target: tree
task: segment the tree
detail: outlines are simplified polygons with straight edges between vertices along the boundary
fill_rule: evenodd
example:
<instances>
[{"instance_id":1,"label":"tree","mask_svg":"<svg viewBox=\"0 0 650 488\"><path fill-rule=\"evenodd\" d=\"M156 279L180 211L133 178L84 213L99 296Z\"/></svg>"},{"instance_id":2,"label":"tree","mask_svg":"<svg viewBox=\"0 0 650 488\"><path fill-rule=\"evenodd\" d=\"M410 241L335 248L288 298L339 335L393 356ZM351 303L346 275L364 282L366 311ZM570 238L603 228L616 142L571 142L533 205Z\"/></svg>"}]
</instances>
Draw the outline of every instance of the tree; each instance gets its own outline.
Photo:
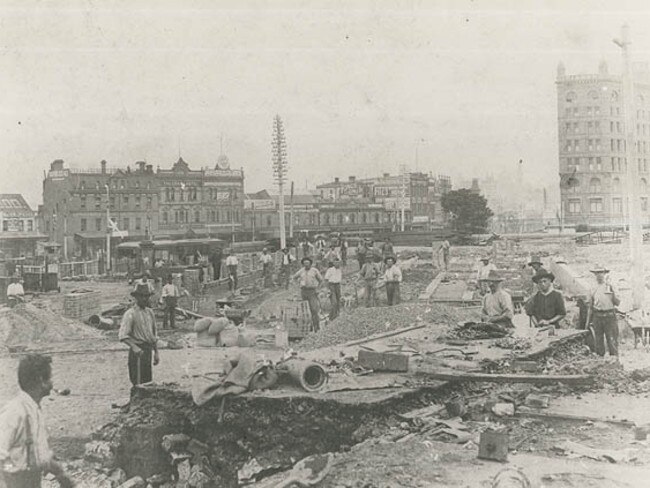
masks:
<instances>
[{"instance_id":1,"label":"tree","mask_svg":"<svg viewBox=\"0 0 650 488\"><path fill-rule=\"evenodd\" d=\"M441 203L444 210L450 213L452 228L456 231L465 234L469 234L486 233L489 219L494 214L487 205L487 200L482 196L468 189L461 189L447 192L442 198Z\"/></svg>"}]
</instances>

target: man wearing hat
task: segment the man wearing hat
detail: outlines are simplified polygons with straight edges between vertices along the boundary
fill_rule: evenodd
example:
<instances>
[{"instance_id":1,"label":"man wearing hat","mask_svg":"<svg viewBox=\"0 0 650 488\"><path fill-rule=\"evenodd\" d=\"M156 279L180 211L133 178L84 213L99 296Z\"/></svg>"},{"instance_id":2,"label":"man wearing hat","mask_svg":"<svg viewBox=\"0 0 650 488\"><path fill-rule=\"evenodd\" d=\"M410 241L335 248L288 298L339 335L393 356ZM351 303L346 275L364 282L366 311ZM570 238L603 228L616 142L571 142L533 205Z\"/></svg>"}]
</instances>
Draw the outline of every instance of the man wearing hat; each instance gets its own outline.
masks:
<instances>
[{"instance_id":1,"label":"man wearing hat","mask_svg":"<svg viewBox=\"0 0 650 488\"><path fill-rule=\"evenodd\" d=\"M482 281L487 282L490 291L483 297L482 304L482 321L501 324L509 327L513 327L512 321L514 314L514 310L511 297L506 291L501 288L501 283L503 280L494 269Z\"/></svg>"},{"instance_id":2,"label":"man wearing hat","mask_svg":"<svg viewBox=\"0 0 650 488\"><path fill-rule=\"evenodd\" d=\"M189 292L186 290L182 290L173 281L173 275L169 274L166 280L166 284L162 288L160 301L164 304L163 329L166 329L168 323L173 330L175 327L175 316L178 300L182 295L189 296Z\"/></svg>"},{"instance_id":3,"label":"man wearing hat","mask_svg":"<svg viewBox=\"0 0 650 488\"><path fill-rule=\"evenodd\" d=\"M312 267L313 261L311 257L306 256L302 258L301 263L304 266L294 274L294 280L299 280L302 300L308 301L314 331L319 331L319 323L320 305L318 297L317 290L323 281L323 277L317 269Z\"/></svg>"},{"instance_id":4,"label":"man wearing hat","mask_svg":"<svg viewBox=\"0 0 650 488\"><path fill-rule=\"evenodd\" d=\"M620 304L620 300L618 296L618 292L606 278L609 270L601 266L597 266L590 272L594 273L597 281L596 285L591 291L589 297L589 307L587 317L587 327L592 326L595 342L596 353L601 356L605 356L605 342L607 342L607 347L610 357L618 357L618 324L616 314L616 306Z\"/></svg>"},{"instance_id":5,"label":"man wearing hat","mask_svg":"<svg viewBox=\"0 0 650 488\"><path fill-rule=\"evenodd\" d=\"M485 295L489 289L487 285L487 282L483 281L489 274L491 270L496 270L496 266L492 263L490 263L490 258L487 256L482 257L478 266L476 278L480 291L481 295Z\"/></svg>"},{"instance_id":6,"label":"man wearing hat","mask_svg":"<svg viewBox=\"0 0 650 488\"><path fill-rule=\"evenodd\" d=\"M139 284L131 294L137 301L123 316L118 336L120 341L129 346L128 364L129 376L132 384L136 385L152 381L152 355L154 365L159 364L159 356L157 346L157 330L154 312L148 305L151 293L147 285Z\"/></svg>"},{"instance_id":7,"label":"man wearing hat","mask_svg":"<svg viewBox=\"0 0 650 488\"><path fill-rule=\"evenodd\" d=\"M273 262L273 258L266 247L262 251L262 256L260 257L260 261L263 267L263 277L264 287L267 288L271 287L273 285L272 274Z\"/></svg>"},{"instance_id":8,"label":"man wearing hat","mask_svg":"<svg viewBox=\"0 0 650 488\"><path fill-rule=\"evenodd\" d=\"M238 266L239 262L234 249L231 248L225 262L226 268L228 273L229 281L229 289L233 292L237 290L238 284Z\"/></svg>"},{"instance_id":9,"label":"man wearing hat","mask_svg":"<svg viewBox=\"0 0 650 488\"><path fill-rule=\"evenodd\" d=\"M284 289L288 289L291 275L291 270L292 264L295 260L294 256L290 252L289 248L286 247L282 249L282 253L280 257L280 268L279 279L280 283L284 285Z\"/></svg>"},{"instance_id":10,"label":"man wearing hat","mask_svg":"<svg viewBox=\"0 0 650 488\"><path fill-rule=\"evenodd\" d=\"M541 272L546 272L545 268L544 268L539 255L533 255L528 265L529 266L533 268L534 274L543 273Z\"/></svg>"},{"instance_id":11,"label":"man wearing hat","mask_svg":"<svg viewBox=\"0 0 650 488\"><path fill-rule=\"evenodd\" d=\"M533 281L538 285L538 292L526 303L525 310L528 316L531 317L532 324L537 327L547 326L551 325L557 327L562 319L566 316L566 310L564 300L562 294L553 288L554 275L546 270L542 270L533 277Z\"/></svg>"},{"instance_id":12,"label":"man wearing hat","mask_svg":"<svg viewBox=\"0 0 650 488\"><path fill-rule=\"evenodd\" d=\"M386 284L387 302L389 306L399 304L400 300L400 284L402 280L402 273L400 269L396 264L396 260L394 256L387 256L384 260L386 267L384 274L384 279Z\"/></svg>"},{"instance_id":13,"label":"man wearing hat","mask_svg":"<svg viewBox=\"0 0 650 488\"><path fill-rule=\"evenodd\" d=\"M340 267L340 260L333 260L328 263L328 268L325 274L324 279L327 283L330 293L330 297L331 307L329 317L330 320L334 320L339 314L341 297L341 291L342 273Z\"/></svg>"},{"instance_id":14,"label":"man wearing hat","mask_svg":"<svg viewBox=\"0 0 650 488\"><path fill-rule=\"evenodd\" d=\"M370 252L364 256L366 260L359 273L359 278L363 280L365 288L366 303L366 307L372 307L375 302L375 293L377 281L380 272L378 267L374 260L374 254Z\"/></svg>"}]
</instances>

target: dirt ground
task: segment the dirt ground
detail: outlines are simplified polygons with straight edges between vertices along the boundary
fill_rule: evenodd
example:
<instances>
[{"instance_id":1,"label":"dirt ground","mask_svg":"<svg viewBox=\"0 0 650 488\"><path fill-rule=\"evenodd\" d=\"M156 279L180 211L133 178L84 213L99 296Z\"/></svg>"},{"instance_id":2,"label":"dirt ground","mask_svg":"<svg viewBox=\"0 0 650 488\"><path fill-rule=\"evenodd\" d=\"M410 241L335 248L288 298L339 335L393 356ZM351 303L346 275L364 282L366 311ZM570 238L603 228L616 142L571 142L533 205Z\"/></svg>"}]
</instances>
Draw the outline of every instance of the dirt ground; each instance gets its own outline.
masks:
<instances>
[{"instance_id":1,"label":"dirt ground","mask_svg":"<svg viewBox=\"0 0 650 488\"><path fill-rule=\"evenodd\" d=\"M517 418L500 420L500 425L509 427L518 441L531 434L511 456L507 464L478 460L476 456L479 430L486 425L472 428L472 439L461 444L442 442L418 432L403 442L375 439L353 447L349 452L337 453L331 475L319 486L336 487L491 486L491 479L505 467L519 467L530 479L533 486L563 487L567 486L645 486L650 471L646 451L650 451L646 440L635 444L633 428L600 421L561 421ZM122 405L128 401L130 390L126 367L126 350L101 350L120 347L114 333L81 342L66 338L56 346L72 350L87 349L82 353L55 353L53 362L55 389L71 389L71 395L61 396L54 392L43 403L54 449L66 462L82 457L84 444L98 428L114 419ZM630 394L599 390L577 392L567 390L554 392L549 410L558 414L582 415L604 420L629 420L640 425L650 423L647 394ZM586 247L522 244L517 251L497 258L497 263L525 265L528 256L537 251L543 255L562 253L575 268L585 270L594 263L609 265L621 277L627 265L626 245L599 245ZM218 359L212 349L185 348L161 351L161 363L154 371L154 380L168 382L183 382L194 372L219 370ZM102 291L103 309L126 300L130 288L126 283L96 281L92 282L62 282L62 294L49 293L33 298L54 312L63 310L63 293L80 287ZM640 451L635 456L615 463L604 459L596 460L580 457L559 448L567 439L597 449ZM0 355L0 406L15 393L17 356ZM621 363L630 370L650 367L650 351L635 349L629 340L621 346ZM434 275L431 267L413 271L408 298L412 300ZM277 307L276 301L298 295L297 288L275 293L270 301L264 301L255 312L258 317L269 316ZM485 252L485 248L452 248L452 263L468 265ZM258 486L274 486L269 479ZM650 246L644 246L645 253L650 257ZM356 269L352 261L348 274ZM279 473L274 480L287 476ZM385 320L380 312L377 319Z\"/></svg>"}]
</instances>

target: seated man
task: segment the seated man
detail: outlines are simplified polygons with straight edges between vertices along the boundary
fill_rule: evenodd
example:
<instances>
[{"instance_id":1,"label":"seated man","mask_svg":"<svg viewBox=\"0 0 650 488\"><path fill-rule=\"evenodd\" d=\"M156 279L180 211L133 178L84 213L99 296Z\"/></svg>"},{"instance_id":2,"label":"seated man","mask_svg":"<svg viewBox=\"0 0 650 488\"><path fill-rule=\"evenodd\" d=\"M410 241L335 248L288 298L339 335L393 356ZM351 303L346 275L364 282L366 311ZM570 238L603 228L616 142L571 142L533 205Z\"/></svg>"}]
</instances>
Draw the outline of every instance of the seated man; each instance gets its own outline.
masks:
<instances>
[{"instance_id":1,"label":"seated man","mask_svg":"<svg viewBox=\"0 0 650 488\"><path fill-rule=\"evenodd\" d=\"M537 284L539 291L526 303L525 310L527 315L530 316L533 326L539 327L551 325L558 327L559 323L566 315L566 310L563 297L561 293L553 289L553 282L555 278L553 274L545 270L539 272L533 277L533 281Z\"/></svg>"},{"instance_id":2,"label":"seated man","mask_svg":"<svg viewBox=\"0 0 650 488\"><path fill-rule=\"evenodd\" d=\"M24 302L24 289L21 283L19 276L14 275L11 279L11 284L8 285L6 292L9 307L14 307L16 304Z\"/></svg>"},{"instance_id":3,"label":"seated man","mask_svg":"<svg viewBox=\"0 0 650 488\"><path fill-rule=\"evenodd\" d=\"M482 304L482 320L485 322L496 323L510 327L514 326L512 322L514 311L511 296L505 290L501 289L500 283L504 280L493 269L482 281L487 282L490 291L483 297Z\"/></svg>"}]
</instances>

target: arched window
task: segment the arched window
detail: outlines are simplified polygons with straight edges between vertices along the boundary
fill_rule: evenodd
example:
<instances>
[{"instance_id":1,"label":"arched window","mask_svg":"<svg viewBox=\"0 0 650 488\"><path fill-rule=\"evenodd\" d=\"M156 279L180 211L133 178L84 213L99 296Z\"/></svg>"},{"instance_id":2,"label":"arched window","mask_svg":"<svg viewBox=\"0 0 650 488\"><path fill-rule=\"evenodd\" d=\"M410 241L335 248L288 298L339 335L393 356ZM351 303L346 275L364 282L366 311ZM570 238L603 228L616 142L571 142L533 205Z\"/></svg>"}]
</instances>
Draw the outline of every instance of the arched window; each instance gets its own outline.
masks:
<instances>
[{"instance_id":1,"label":"arched window","mask_svg":"<svg viewBox=\"0 0 650 488\"><path fill-rule=\"evenodd\" d=\"M568 92L566 95L566 101L567 103L571 103L575 102L577 98L577 94L574 92Z\"/></svg>"},{"instance_id":2,"label":"arched window","mask_svg":"<svg viewBox=\"0 0 650 488\"><path fill-rule=\"evenodd\" d=\"M601 191L601 182L599 178L593 177L595 178L591 178L589 186L589 191L592 193Z\"/></svg>"}]
</instances>

